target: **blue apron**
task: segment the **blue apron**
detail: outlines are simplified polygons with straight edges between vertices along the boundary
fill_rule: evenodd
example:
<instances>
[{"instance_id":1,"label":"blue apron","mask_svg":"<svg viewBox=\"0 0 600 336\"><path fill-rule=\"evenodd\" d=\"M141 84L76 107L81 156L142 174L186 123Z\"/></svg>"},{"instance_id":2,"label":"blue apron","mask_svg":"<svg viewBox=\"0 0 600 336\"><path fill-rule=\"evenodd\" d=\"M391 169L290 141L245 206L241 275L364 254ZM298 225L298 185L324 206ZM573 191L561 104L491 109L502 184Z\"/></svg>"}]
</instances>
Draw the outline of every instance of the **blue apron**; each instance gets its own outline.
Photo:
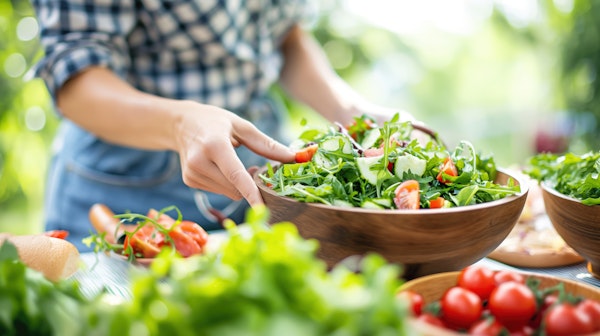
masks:
<instances>
[{"instance_id":1,"label":"blue apron","mask_svg":"<svg viewBox=\"0 0 600 336\"><path fill-rule=\"evenodd\" d=\"M83 253L91 250L81 241L95 231L89 219L89 208L96 203L106 204L115 214L128 212L146 214L150 208L159 210L172 205L177 206L185 219L196 222L208 231L222 228L216 218L204 208L208 205L221 211L229 218L238 223L243 223L248 204L245 200L235 202L224 196L193 189L184 184L178 154L171 151L154 151L142 150L110 144L87 132L68 120L64 120L59 128L54 145L54 153L51 161L46 192L45 219L45 230L69 230L69 239ZM254 104L259 109L243 114L262 131L278 140L283 141L279 128L281 124L280 111L271 100L265 100L259 104ZM243 146L236 150L245 167L265 165L266 160L251 152Z\"/></svg>"}]
</instances>

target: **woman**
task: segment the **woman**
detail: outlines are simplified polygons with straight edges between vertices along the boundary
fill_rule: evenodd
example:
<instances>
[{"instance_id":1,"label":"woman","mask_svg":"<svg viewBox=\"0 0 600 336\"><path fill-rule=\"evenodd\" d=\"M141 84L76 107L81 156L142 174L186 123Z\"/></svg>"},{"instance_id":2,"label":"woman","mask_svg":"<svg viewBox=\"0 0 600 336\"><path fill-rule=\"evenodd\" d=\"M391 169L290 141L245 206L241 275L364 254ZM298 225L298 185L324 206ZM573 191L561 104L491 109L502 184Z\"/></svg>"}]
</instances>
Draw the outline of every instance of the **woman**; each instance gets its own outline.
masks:
<instances>
[{"instance_id":1,"label":"woman","mask_svg":"<svg viewBox=\"0 0 600 336\"><path fill-rule=\"evenodd\" d=\"M294 152L281 143L282 108L269 97L268 89L277 81L295 98L317 111L330 121L349 122L355 116L366 113L386 119L396 112L368 104L346 85L332 70L318 45L301 27L309 12L306 0L189 1L177 0L127 0L67 1L34 0L33 4L41 26L41 40L46 54L37 66L37 74L45 81L63 121L57 135L47 189L46 212L46 230L62 229L70 231L70 239L82 252L87 249L80 241L92 231L87 215L92 203L103 203L118 213L127 212L144 213L149 209L177 205L186 219L195 221L208 230L221 228L209 208L215 207L237 222L243 221L247 206L261 204L262 198L247 169L264 164L265 158L282 162L294 161Z\"/></svg>"}]
</instances>

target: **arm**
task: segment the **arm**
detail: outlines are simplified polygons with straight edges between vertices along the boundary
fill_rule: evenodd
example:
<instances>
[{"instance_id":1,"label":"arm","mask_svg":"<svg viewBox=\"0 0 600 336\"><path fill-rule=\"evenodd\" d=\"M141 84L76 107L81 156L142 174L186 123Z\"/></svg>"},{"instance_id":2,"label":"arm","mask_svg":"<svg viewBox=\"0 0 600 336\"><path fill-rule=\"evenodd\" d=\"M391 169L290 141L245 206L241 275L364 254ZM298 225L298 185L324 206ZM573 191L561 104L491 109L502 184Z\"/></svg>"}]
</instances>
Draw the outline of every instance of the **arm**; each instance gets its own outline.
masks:
<instances>
[{"instance_id":1,"label":"arm","mask_svg":"<svg viewBox=\"0 0 600 336\"><path fill-rule=\"evenodd\" d=\"M282 50L285 61L280 80L282 85L292 96L318 112L330 121L338 121L344 123L350 122L354 116L358 116L365 113L369 114L379 120L387 120L395 113L400 111L375 105L367 101L355 91L334 72L320 46L306 33L298 26L294 26L287 35L282 45ZM415 120L410 114L402 112L400 117L404 120Z\"/></svg>"},{"instance_id":2,"label":"arm","mask_svg":"<svg viewBox=\"0 0 600 336\"><path fill-rule=\"evenodd\" d=\"M87 130L110 142L133 147L157 150L173 150L180 153L184 182L191 187L224 194L233 199L246 198L252 206L263 202L255 183L235 153L234 148L243 144L258 154L277 161L289 162L294 160L294 153L288 148L265 135L249 122L228 111L212 106L189 101L180 101L162 98L141 92L131 86L104 67L91 67L70 79L57 91L57 103L63 115Z\"/></svg>"}]
</instances>

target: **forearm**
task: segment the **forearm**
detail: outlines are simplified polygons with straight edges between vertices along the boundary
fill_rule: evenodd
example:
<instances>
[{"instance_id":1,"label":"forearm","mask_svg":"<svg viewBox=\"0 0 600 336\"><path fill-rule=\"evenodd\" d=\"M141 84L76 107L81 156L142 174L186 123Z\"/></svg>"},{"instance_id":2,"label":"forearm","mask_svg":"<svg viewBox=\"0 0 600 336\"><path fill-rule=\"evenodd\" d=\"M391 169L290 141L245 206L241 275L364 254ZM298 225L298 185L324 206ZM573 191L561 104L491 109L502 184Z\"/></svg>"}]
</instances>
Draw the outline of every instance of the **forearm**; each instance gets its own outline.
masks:
<instances>
[{"instance_id":1,"label":"forearm","mask_svg":"<svg viewBox=\"0 0 600 336\"><path fill-rule=\"evenodd\" d=\"M75 76L67 82L57 93L57 104L63 115L85 129L93 133L106 141L122 145L153 150L176 149L174 134L179 113L175 106L185 103L159 97L144 93L134 88L114 74L108 69L100 67L93 67Z\"/></svg>"},{"instance_id":2,"label":"forearm","mask_svg":"<svg viewBox=\"0 0 600 336\"><path fill-rule=\"evenodd\" d=\"M334 72L321 48L311 36L305 33L298 27L294 27L289 33L282 46L285 61L280 80L282 85L293 97L306 104L329 120L345 123L351 121L353 117L367 114L373 117L379 122L387 121L396 113L400 113L401 120L409 120L414 121L414 117L410 113L373 104L365 99L353 89Z\"/></svg>"}]
</instances>

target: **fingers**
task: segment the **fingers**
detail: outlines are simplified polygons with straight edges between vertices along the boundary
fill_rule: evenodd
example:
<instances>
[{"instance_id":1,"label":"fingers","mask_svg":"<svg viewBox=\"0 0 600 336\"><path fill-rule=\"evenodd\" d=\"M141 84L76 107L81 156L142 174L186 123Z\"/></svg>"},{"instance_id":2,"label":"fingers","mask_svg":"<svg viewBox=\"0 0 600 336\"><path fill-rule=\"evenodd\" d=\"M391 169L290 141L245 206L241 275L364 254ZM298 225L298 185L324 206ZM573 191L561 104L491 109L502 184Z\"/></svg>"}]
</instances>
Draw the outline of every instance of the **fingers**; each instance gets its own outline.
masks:
<instances>
[{"instance_id":1,"label":"fingers","mask_svg":"<svg viewBox=\"0 0 600 336\"><path fill-rule=\"evenodd\" d=\"M236 155L234 148L231 146L225 146L219 154L221 154L214 157L214 162L225 178L230 183L235 187L241 196L247 200L251 206L263 204L263 201L258 188L255 183L251 175Z\"/></svg>"},{"instance_id":2,"label":"fingers","mask_svg":"<svg viewBox=\"0 0 600 336\"><path fill-rule=\"evenodd\" d=\"M225 195L234 200L238 200L244 198L253 206L263 203L261 195L251 175L246 169L236 154L234 147L225 137L220 140L213 139L208 146L191 153L186 157L182 157L182 163L183 179L185 184L191 187Z\"/></svg>"},{"instance_id":3,"label":"fingers","mask_svg":"<svg viewBox=\"0 0 600 336\"><path fill-rule=\"evenodd\" d=\"M249 122L241 119L240 122L236 124L233 135L238 142L244 145L254 152L266 158L285 163L293 162L295 158L295 152L288 147L278 142L257 129L254 125Z\"/></svg>"}]
</instances>

